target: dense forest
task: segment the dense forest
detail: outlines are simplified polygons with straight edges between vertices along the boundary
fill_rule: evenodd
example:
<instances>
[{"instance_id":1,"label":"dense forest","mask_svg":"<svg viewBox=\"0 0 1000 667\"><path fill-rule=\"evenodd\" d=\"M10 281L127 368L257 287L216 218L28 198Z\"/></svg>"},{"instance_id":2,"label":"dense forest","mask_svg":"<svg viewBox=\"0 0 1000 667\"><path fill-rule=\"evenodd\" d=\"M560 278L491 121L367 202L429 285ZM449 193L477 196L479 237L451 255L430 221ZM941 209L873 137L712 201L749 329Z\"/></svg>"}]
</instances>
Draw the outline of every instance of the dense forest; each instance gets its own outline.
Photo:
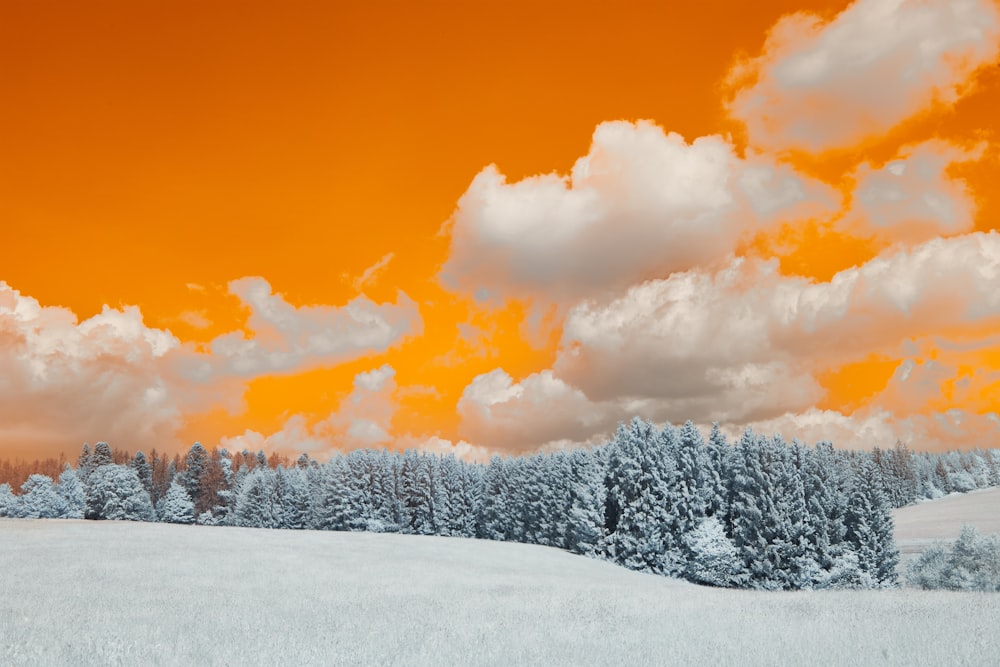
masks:
<instances>
[{"instance_id":1,"label":"dense forest","mask_svg":"<svg viewBox=\"0 0 1000 667\"><path fill-rule=\"evenodd\" d=\"M916 454L903 444L867 452L837 450L827 442L811 447L748 431L731 443L716 425L707 438L692 424L659 428L639 418L620 426L613 439L604 446L509 458L495 457L486 465L414 451L356 450L321 463L304 454L294 463L276 456L205 448L196 442L184 457L114 451L106 442L84 447L75 468L67 464L59 474L30 473L16 495L9 484L0 484L0 517L117 519L269 528L395 532L515 541L557 547L642 570L717 586L769 589L894 587L898 554L893 541L891 509L923 499L1000 484L1000 450Z\"/></svg>"}]
</instances>

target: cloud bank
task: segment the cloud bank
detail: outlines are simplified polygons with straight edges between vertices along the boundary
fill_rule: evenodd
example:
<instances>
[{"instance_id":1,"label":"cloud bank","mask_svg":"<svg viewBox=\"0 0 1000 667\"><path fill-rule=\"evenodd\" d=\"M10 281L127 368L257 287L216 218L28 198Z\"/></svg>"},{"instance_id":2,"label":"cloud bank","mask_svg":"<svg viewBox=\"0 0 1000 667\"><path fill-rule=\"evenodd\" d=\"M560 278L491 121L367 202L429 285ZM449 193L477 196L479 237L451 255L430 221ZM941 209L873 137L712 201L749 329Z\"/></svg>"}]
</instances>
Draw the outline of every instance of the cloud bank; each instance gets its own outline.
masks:
<instances>
[{"instance_id":1,"label":"cloud bank","mask_svg":"<svg viewBox=\"0 0 1000 667\"><path fill-rule=\"evenodd\" d=\"M970 78L977 68L994 62L1000 52L1000 12L991 0L859 0L829 21L805 11L785 16L771 29L760 55L740 63L729 76L734 91L728 107L732 116L745 123L752 146L771 151L801 150L816 153L828 150L852 148L865 140L884 133L934 104L952 104L968 90Z\"/></svg>"}]
</instances>

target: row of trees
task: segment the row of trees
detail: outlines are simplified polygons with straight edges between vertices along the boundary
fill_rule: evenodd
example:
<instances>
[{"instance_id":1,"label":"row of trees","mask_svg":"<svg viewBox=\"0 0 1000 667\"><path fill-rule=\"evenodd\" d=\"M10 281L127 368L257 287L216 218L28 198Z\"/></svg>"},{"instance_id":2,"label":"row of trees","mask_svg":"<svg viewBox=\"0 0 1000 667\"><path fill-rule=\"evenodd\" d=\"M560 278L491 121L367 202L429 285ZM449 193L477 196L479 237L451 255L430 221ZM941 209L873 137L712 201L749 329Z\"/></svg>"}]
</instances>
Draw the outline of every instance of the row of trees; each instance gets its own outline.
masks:
<instances>
[{"instance_id":1,"label":"row of trees","mask_svg":"<svg viewBox=\"0 0 1000 667\"><path fill-rule=\"evenodd\" d=\"M294 465L262 453L209 451L196 442L183 458L146 457L140 452L123 464L106 443L84 448L75 470L67 466L56 485L49 476L32 475L16 496L8 485L0 485L0 516L148 520L289 529L360 530L472 537L547 545L613 561L630 568L675 576L710 585L773 589L894 586L898 556L892 538L891 508L916 500L1000 483L1000 451L917 455L901 445L885 451L847 452L822 443L813 448L748 432L731 444L716 426L706 440L694 425L656 427L640 419L619 427L613 441L601 447L512 458L494 457L487 466L423 453L356 450L321 464L303 454Z\"/></svg>"}]
</instances>

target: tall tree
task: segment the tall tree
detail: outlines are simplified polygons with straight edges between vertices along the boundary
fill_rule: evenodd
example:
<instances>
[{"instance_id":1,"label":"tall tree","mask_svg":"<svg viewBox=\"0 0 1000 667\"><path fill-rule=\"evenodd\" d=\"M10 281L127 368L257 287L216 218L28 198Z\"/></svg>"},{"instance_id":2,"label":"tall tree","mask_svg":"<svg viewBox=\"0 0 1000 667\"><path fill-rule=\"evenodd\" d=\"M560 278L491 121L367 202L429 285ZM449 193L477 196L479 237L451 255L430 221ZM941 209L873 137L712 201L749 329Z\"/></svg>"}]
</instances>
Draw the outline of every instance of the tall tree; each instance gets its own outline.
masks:
<instances>
[{"instance_id":1,"label":"tall tree","mask_svg":"<svg viewBox=\"0 0 1000 667\"><path fill-rule=\"evenodd\" d=\"M160 520L167 523L190 524L195 523L195 507L186 489L180 483L172 482L161 504Z\"/></svg>"},{"instance_id":2,"label":"tall tree","mask_svg":"<svg viewBox=\"0 0 1000 667\"><path fill-rule=\"evenodd\" d=\"M606 479L607 496L606 515L607 536L605 542L607 555L613 560L631 569L673 574L682 570L684 561L678 536L673 530L677 523L675 512L677 498L674 489L676 470L673 462L676 434L668 425L659 435L653 425L635 418L628 426L620 425L612 443Z\"/></svg>"},{"instance_id":3,"label":"tall tree","mask_svg":"<svg viewBox=\"0 0 1000 667\"><path fill-rule=\"evenodd\" d=\"M57 491L62 498L66 505L65 518L76 519L80 519L84 518L86 507L86 498L83 486L73 468L66 464L64 469L59 479L59 483Z\"/></svg>"},{"instance_id":4,"label":"tall tree","mask_svg":"<svg viewBox=\"0 0 1000 667\"><path fill-rule=\"evenodd\" d=\"M846 515L846 537L853 550L857 554L860 570L870 580L863 583L876 587L884 588L895 587L898 581L897 570L899 555L893 536L894 525L890 505L883 492L881 477L875 464L871 459L865 457L856 471Z\"/></svg>"},{"instance_id":5,"label":"tall tree","mask_svg":"<svg viewBox=\"0 0 1000 667\"><path fill-rule=\"evenodd\" d=\"M132 467L114 464L108 464L96 468L88 479L86 496L87 506L86 518L95 519L142 521L152 521L155 516L149 496Z\"/></svg>"}]
</instances>

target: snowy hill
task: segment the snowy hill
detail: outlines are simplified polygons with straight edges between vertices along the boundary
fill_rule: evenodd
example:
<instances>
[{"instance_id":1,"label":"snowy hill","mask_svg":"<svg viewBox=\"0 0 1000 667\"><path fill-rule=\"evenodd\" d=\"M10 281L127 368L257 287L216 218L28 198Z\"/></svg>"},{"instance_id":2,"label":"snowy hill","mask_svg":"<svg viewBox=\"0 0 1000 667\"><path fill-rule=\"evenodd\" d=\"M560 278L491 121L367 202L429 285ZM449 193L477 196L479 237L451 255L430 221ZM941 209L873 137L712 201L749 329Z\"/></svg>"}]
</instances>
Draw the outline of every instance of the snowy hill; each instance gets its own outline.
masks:
<instances>
[{"instance_id":1,"label":"snowy hill","mask_svg":"<svg viewBox=\"0 0 1000 667\"><path fill-rule=\"evenodd\" d=\"M934 542L941 540L951 541L957 539L963 523L971 523L983 533L1000 533L1000 488L989 488L962 494L954 494L936 500L924 502L894 510L895 538L902 555L902 566Z\"/></svg>"},{"instance_id":2,"label":"snowy hill","mask_svg":"<svg viewBox=\"0 0 1000 667\"><path fill-rule=\"evenodd\" d=\"M910 591L764 593L703 588L544 547L455 538L59 520L0 520L0 664L262 664L595 664L789 664L995 664L1000 650L1000 595Z\"/></svg>"}]
</instances>

